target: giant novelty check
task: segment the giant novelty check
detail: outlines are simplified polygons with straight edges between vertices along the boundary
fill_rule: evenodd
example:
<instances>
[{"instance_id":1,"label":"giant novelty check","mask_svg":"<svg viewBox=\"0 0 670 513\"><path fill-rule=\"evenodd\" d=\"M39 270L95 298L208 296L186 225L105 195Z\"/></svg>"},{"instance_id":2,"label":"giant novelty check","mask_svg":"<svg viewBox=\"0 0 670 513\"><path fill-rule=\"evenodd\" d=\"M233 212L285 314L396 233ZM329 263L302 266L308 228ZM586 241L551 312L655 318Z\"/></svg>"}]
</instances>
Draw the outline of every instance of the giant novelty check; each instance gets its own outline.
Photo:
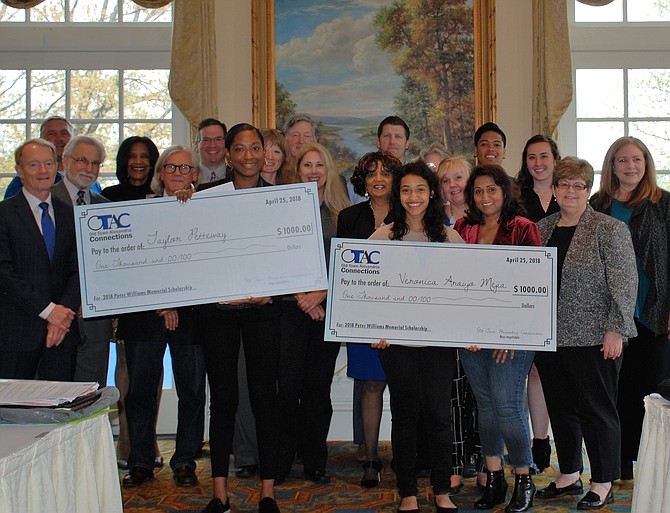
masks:
<instances>
[{"instance_id":1,"label":"giant novelty check","mask_svg":"<svg viewBox=\"0 0 670 513\"><path fill-rule=\"evenodd\" d=\"M556 351L556 248L541 247L473 245L367 240L333 239L330 258L330 289L324 338L329 341L371 343L383 338L398 344L466 347L472 345L489 348Z\"/></svg>"},{"instance_id":2,"label":"giant novelty check","mask_svg":"<svg viewBox=\"0 0 670 513\"><path fill-rule=\"evenodd\" d=\"M255 297L275 295L328 288L317 186L311 183L228 191L201 195L197 193L185 205L172 198L168 198L88 205L75 208L83 317L90 317Z\"/></svg>"}]
</instances>

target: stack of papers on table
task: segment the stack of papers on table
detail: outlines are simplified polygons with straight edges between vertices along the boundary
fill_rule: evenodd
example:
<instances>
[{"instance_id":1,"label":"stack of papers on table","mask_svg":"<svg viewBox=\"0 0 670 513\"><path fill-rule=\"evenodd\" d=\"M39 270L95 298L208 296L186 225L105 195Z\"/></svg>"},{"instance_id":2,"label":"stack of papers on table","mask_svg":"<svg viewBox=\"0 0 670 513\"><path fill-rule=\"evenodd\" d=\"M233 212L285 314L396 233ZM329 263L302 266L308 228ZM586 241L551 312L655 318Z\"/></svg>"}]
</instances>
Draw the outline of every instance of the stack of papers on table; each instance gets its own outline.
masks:
<instances>
[{"instance_id":1,"label":"stack of papers on table","mask_svg":"<svg viewBox=\"0 0 670 513\"><path fill-rule=\"evenodd\" d=\"M83 398L96 391L99 385L95 382L79 382L81 383L29 380L12 380L0 379L0 406L29 407L48 407L69 406L78 399Z\"/></svg>"}]
</instances>

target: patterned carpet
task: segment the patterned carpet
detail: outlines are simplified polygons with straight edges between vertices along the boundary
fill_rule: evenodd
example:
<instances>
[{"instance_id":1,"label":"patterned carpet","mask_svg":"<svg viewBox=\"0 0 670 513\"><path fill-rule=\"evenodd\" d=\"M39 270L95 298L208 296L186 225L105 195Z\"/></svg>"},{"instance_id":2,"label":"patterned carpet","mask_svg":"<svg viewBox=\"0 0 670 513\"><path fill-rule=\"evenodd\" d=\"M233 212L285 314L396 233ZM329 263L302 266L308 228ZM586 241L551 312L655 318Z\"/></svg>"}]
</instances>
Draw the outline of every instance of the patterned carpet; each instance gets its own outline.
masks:
<instances>
[{"instance_id":1,"label":"patterned carpet","mask_svg":"<svg viewBox=\"0 0 670 513\"><path fill-rule=\"evenodd\" d=\"M385 465L380 486L370 490L361 489L359 483L362 472L355 460L355 447L349 442L331 442L328 473L333 476L332 483L325 485L316 485L302 480L301 468L296 464L286 482L276 488L278 503L282 513L396 513L398 500L395 490L395 480L390 467L391 452L389 442L382 443L381 457ZM208 458L198 460L199 485L193 488L177 488L173 482L171 470L167 464L175 445L172 440L161 440L160 445L167 465L156 474L156 479L138 488L123 491L124 512L132 513L200 512L211 497L211 478ZM254 480L240 480L231 477L231 502L233 511L241 513L256 512L259 498L259 484ZM616 482L614 486L615 503L598 511L609 513L620 512L630 512L633 482ZM531 511L538 513L561 513L576 512L576 498L567 496L551 501L536 501ZM465 486L453 499L461 513L476 512L472 503L480 497L473 478L466 480ZM434 507L427 477L419 480L420 488L419 505L422 513L434 512ZM534 479L538 487L545 487L557 472L555 453L552 457L552 469ZM504 503L490 512L497 513L504 512ZM589 478L587 466L583 479L586 484ZM508 484L513 485L513 477L508 473ZM119 472L121 479L125 472Z\"/></svg>"}]
</instances>

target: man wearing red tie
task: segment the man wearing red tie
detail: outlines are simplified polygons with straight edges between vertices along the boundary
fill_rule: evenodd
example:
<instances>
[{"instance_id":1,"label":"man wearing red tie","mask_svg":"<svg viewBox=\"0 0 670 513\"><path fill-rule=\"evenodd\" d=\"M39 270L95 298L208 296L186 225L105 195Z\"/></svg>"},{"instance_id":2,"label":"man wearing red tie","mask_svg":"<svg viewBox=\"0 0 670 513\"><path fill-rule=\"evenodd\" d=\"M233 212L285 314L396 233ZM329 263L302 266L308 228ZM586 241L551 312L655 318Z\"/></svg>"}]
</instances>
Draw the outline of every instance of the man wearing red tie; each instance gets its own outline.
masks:
<instances>
[{"instance_id":1,"label":"man wearing red tie","mask_svg":"<svg viewBox=\"0 0 670 513\"><path fill-rule=\"evenodd\" d=\"M0 333L0 378L33 379L45 351L57 351L66 336L77 336L76 323L72 323L80 304L73 212L71 208L50 194L57 170L56 151L52 144L42 139L32 139L19 146L15 153L16 170L23 183L22 192L0 204ZM44 379L62 379L72 374L74 362L64 358L56 368L40 369L40 377Z\"/></svg>"}]
</instances>

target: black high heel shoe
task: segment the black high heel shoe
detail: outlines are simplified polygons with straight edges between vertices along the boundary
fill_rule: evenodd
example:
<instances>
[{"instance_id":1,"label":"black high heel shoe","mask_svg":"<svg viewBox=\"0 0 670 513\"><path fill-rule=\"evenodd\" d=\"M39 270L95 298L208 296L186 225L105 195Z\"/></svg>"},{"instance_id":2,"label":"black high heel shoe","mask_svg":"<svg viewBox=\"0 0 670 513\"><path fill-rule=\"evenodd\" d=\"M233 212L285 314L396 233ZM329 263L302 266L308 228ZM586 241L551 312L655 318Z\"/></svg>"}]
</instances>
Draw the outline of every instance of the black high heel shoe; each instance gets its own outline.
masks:
<instances>
[{"instance_id":1,"label":"black high heel shoe","mask_svg":"<svg viewBox=\"0 0 670 513\"><path fill-rule=\"evenodd\" d=\"M373 469L376 471L376 475L374 479L361 479L360 483L363 488L373 488L379 485L381 478L381 473L383 466L381 462L377 460L370 460L372 461L367 461L361 466L364 470L364 477L366 469Z\"/></svg>"},{"instance_id":2,"label":"black high heel shoe","mask_svg":"<svg viewBox=\"0 0 670 513\"><path fill-rule=\"evenodd\" d=\"M487 471L486 473L487 477L483 495L479 500L474 503L474 508L481 510L493 509L496 505L504 502L508 486L505 480L504 472L502 469L497 471Z\"/></svg>"},{"instance_id":3,"label":"black high heel shoe","mask_svg":"<svg viewBox=\"0 0 670 513\"><path fill-rule=\"evenodd\" d=\"M515 474L515 484L514 489L510 503L506 506L505 511L507 513L519 513L527 511L533 504L533 500L536 490L530 474Z\"/></svg>"}]
</instances>

